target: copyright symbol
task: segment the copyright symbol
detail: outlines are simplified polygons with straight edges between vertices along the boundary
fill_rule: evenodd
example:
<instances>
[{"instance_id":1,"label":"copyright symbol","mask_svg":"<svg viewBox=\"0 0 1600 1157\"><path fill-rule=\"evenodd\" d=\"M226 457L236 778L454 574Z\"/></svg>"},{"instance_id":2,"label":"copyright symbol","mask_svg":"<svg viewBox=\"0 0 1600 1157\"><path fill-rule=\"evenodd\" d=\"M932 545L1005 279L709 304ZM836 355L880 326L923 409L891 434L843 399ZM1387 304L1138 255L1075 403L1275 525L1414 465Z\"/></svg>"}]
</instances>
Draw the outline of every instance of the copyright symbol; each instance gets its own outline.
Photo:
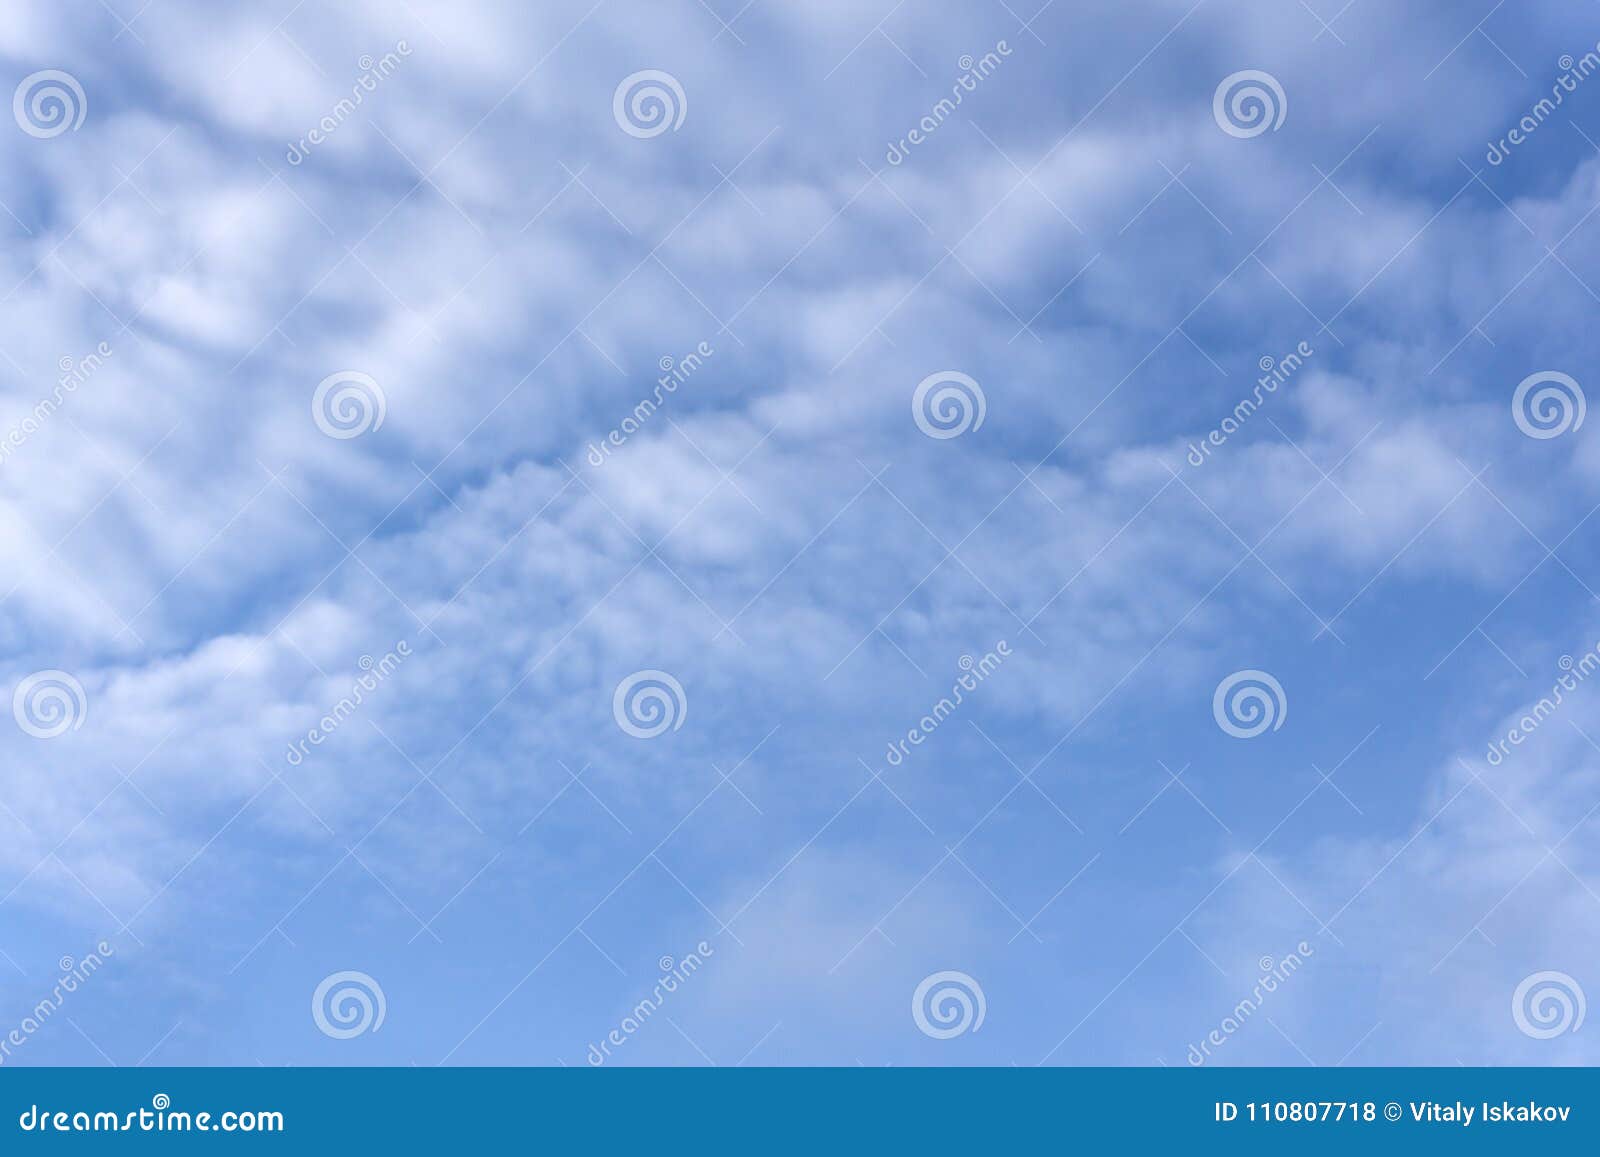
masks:
<instances>
[{"instance_id":1,"label":"copyright symbol","mask_svg":"<svg viewBox=\"0 0 1600 1157\"><path fill-rule=\"evenodd\" d=\"M1384 1115L1391 1122L1400 1120L1402 1113L1402 1108L1398 1103L1390 1102L1384 1107Z\"/></svg>"}]
</instances>

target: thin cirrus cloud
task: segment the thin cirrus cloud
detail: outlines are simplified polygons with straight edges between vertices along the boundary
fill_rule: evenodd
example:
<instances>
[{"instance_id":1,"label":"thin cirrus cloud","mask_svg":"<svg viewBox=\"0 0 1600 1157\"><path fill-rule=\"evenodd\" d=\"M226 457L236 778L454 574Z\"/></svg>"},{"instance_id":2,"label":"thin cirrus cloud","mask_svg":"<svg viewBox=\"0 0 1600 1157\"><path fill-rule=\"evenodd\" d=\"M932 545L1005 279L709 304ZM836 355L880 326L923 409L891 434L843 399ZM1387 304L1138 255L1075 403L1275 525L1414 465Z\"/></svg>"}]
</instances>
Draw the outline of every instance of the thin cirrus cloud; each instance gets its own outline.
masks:
<instances>
[{"instance_id":1,"label":"thin cirrus cloud","mask_svg":"<svg viewBox=\"0 0 1600 1157\"><path fill-rule=\"evenodd\" d=\"M7 687L62 670L83 689L76 729L5 734L0 887L19 1019L62 955L115 948L72 1015L107 1056L175 1063L575 1063L690 953L702 964L604 1063L1178 1063L1304 941L1304 965L1214 1048L1206 1063L1574 1061L1582 1037L1525 1033L1510 1006L1521 980L1548 971L1585 983L1595 710L1584 686L1497 764L1484 754L1597 638L1587 515L1598 500L1590 424L1528 438L1511 411L1517 383L1542 370L1586 376L1599 126L1582 85L1502 162L1484 155L1596 37L1556 4L1482 18L1437 4L1405 13L1148 3L865 13L850 5L662 9L617 3L289 13L168 6L78 23L31 10L0 25L8 77L68 71L88 104L76 130L4 133L0 419L9 430L62 393L0 463ZM1271 674L1287 708L1275 726L1236 738L1211 715L1218 684L1252 670ZM1212 100L1225 76L1264 72L1271 128L1225 130ZM653 672L671 722L619 726L616 693ZM367 1000L357 1033L305 1007L341 977ZM39 1031L17 1061L88 1060L78 1034ZM915 410L919 382L977 388L945 414ZM909 1007L923 982L947 973L953 1021ZM637 73L656 83L660 110L614 99Z\"/></svg>"}]
</instances>

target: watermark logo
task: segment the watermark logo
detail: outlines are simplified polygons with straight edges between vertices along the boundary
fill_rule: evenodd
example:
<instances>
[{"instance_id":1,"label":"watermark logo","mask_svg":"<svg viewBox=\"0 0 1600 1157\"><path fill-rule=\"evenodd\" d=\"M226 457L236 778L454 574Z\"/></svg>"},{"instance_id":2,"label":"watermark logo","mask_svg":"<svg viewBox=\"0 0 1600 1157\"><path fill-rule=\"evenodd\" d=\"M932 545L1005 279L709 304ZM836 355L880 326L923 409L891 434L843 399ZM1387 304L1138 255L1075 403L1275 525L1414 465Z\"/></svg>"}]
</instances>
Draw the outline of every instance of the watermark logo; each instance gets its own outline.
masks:
<instances>
[{"instance_id":1,"label":"watermark logo","mask_svg":"<svg viewBox=\"0 0 1600 1157\"><path fill-rule=\"evenodd\" d=\"M284 1113L275 1111L229 1110L218 1114L172 1109L172 1098L164 1092L153 1095L149 1107L122 1112L100 1109L93 1111L55 1111L32 1104L18 1116L18 1126L23 1132L60 1133L156 1133L164 1135L178 1133L281 1133L285 1131Z\"/></svg>"},{"instance_id":2,"label":"watermark logo","mask_svg":"<svg viewBox=\"0 0 1600 1157\"><path fill-rule=\"evenodd\" d=\"M380 83L398 69L402 59L412 54L408 41L399 40L394 49L376 60L370 55L363 55L357 62L361 73L351 87L350 96L340 98L306 135L288 146L285 158L291 166L298 166L306 160L312 150L329 139L334 132L352 117L367 95L376 91Z\"/></svg>"},{"instance_id":3,"label":"watermark logo","mask_svg":"<svg viewBox=\"0 0 1600 1157\"><path fill-rule=\"evenodd\" d=\"M320 382L314 393L311 406L313 419L321 432L334 439L347 440L380 429L386 415L386 398L381 386L369 375L351 369L332 373Z\"/></svg>"},{"instance_id":4,"label":"watermark logo","mask_svg":"<svg viewBox=\"0 0 1600 1157\"><path fill-rule=\"evenodd\" d=\"M87 714L87 696L81 682L69 672L52 669L30 674L17 685L13 697L13 715L18 726L29 735L39 739L53 739L80 728Z\"/></svg>"},{"instance_id":5,"label":"watermark logo","mask_svg":"<svg viewBox=\"0 0 1600 1157\"><path fill-rule=\"evenodd\" d=\"M1514 392L1511 405L1514 421L1524 435L1539 440L1551 439L1581 427L1586 413L1586 400L1583 390L1574 378L1563 372L1548 370L1532 374L1522 380Z\"/></svg>"},{"instance_id":6,"label":"watermark logo","mask_svg":"<svg viewBox=\"0 0 1600 1157\"><path fill-rule=\"evenodd\" d=\"M1511 1006L1513 1021L1521 1032L1534 1039L1548 1039L1581 1029L1586 1011L1586 999L1582 988L1572 976L1558 971L1541 971L1527 976L1517 987L1512 997Z\"/></svg>"},{"instance_id":7,"label":"watermark logo","mask_svg":"<svg viewBox=\"0 0 1600 1157\"><path fill-rule=\"evenodd\" d=\"M1515 148L1526 141L1563 103L1566 95L1574 94L1581 83L1600 68L1600 45L1576 60L1569 54L1562 54L1557 63L1562 72L1550 89L1551 96L1538 99L1501 140L1489 142L1485 157L1490 165L1497 166L1503 163Z\"/></svg>"},{"instance_id":8,"label":"watermark logo","mask_svg":"<svg viewBox=\"0 0 1600 1157\"><path fill-rule=\"evenodd\" d=\"M692 350L678 359L663 355L658 364L661 374L651 396L640 399L628 415L598 443L591 442L587 449L587 460L591 466L597 468L604 464L613 451L621 447L650 420L653 415L678 388L692 378L715 352L709 342L702 341Z\"/></svg>"},{"instance_id":9,"label":"watermark logo","mask_svg":"<svg viewBox=\"0 0 1600 1157\"><path fill-rule=\"evenodd\" d=\"M24 78L14 91L13 108L15 121L26 134L39 139L49 139L80 127L87 114L87 97L81 85L71 74L60 70L50 69L36 72Z\"/></svg>"},{"instance_id":10,"label":"watermark logo","mask_svg":"<svg viewBox=\"0 0 1600 1157\"><path fill-rule=\"evenodd\" d=\"M1279 681L1269 673L1255 669L1245 669L1229 675L1218 684L1213 697L1213 715L1217 724L1225 733L1236 738L1247 739L1263 735L1269 728L1274 731L1281 728L1287 716L1287 698Z\"/></svg>"},{"instance_id":11,"label":"watermark logo","mask_svg":"<svg viewBox=\"0 0 1600 1157\"><path fill-rule=\"evenodd\" d=\"M941 440L952 439L981 428L986 415L986 397L979 383L964 372L945 370L929 375L918 384L912 397L912 415L919 430L928 437Z\"/></svg>"},{"instance_id":12,"label":"watermark logo","mask_svg":"<svg viewBox=\"0 0 1600 1157\"><path fill-rule=\"evenodd\" d=\"M981 83L998 69L1004 58L1010 57L1012 50L1005 39L998 40L993 50L976 59L970 54L963 54L957 61L961 74L951 86L951 95L940 99L901 140L888 144L885 159L890 166L897 166L905 161L915 147L926 141L955 111L963 102L965 96L976 91Z\"/></svg>"},{"instance_id":13,"label":"watermark logo","mask_svg":"<svg viewBox=\"0 0 1600 1157\"><path fill-rule=\"evenodd\" d=\"M1229 414L1200 441L1189 443L1186 459L1194 467L1203 466L1215 448L1223 446L1281 385L1289 381L1315 352L1308 342L1301 341L1293 350L1276 359L1269 355L1262 356L1257 363L1261 373L1251 394L1240 399Z\"/></svg>"},{"instance_id":14,"label":"watermark logo","mask_svg":"<svg viewBox=\"0 0 1600 1157\"><path fill-rule=\"evenodd\" d=\"M654 138L669 130L676 132L686 117L687 105L686 95L678 80L671 74L660 70L648 69L630 74L618 84L613 96L613 115L618 126L630 136L640 139Z\"/></svg>"},{"instance_id":15,"label":"watermark logo","mask_svg":"<svg viewBox=\"0 0 1600 1157\"><path fill-rule=\"evenodd\" d=\"M345 724L368 699L398 668L413 652L408 641L400 640L394 648L375 661L370 655L361 655L358 665L362 673L353 680L349 694L340 698L303 737L288 745L284 759L290 766L298 766L309 756L308 744L314 748L325 742Z\"/></svg>"},{"instance_id":16,"label":"watermark logo","mask_svg":"<svg viewBox=\"0 0 1600 1157\"><path fill-rule=\"evenodd\" d=\"M371 976L359 971L341 971L328 976L317 986L311 1001L312 1017L319 1030L333 1039L349 1039L366 1033L379 1031L386 1015L386 1000L382 988Z\"/></svg>"},{"instance_id":17,"label":"watermark logo","mask_svg":"<svg viewBox=\"0 0 1600 1157\"><path fill-rule=\"evenodd\" d=\"M652 739L670 730L680 730L687 716L687 698L681 683L672 675L664 671L649 669L630 674L618 684L613 696L613 715L619 727L634 738Z\"/></svg>"},{"instance_id":18,"label":"watermark logo","mask_svg":"<svg viewBox=\"0 0 1600 1157\"><path fill-rule=\"evenodd\" d=\"M638 1002L598 1044L591 1044L586 1055L589 1065L598 1067L611 1057L613 1049L623 1046L633 1035L641 1030L651 1016L664 1005L667 996L676 992L715 952L707 941L701 940L694 949L676 962L671 955L663 955L657 963L660 975L651 993Z\"/></svg>"},{"instance_id":19,"label":"watermark logo","mask_svg":"<svg viewBox=\"0 0 1600 1157\"><path fill-rule=\"evenodd\" d=\"M0 1038L0 1064L12 1058L12 1050L21 1047L46 1024L48 1020L63 1007L68 996L74 993L114 955L114 948L105 941L101 941L79 961L68 955L58 961L59 976L51 992L38 1001L16 1026Z\"/></svg>"},{"instance_id":20,"label":"watermark logo","mask_svg":"<svg viewBox=\"0 0 1600 1157\"><path fill-rule=\"evenodd\" d=\"M1562 655L1557 663L1561 671L1548 696L1543 696L1508 729L1504 737L1490 744L1486 751L1487 762L1492 766L1499 766L1510 754L1510 747L1519 747L1533 735L1565 702L1565 694L1573 691L1600 667L1600 643L1576 660L1569 655Z\"/></svg>"},{"instance_id":21,"label":"watermark logo","mask_svg":"<svg viewBox=\"0 0 1600 1157\"><path fill-rule=\"evenodd\" d=\"M1219 127L1230 136L1243 139L1253 138L1270 130L1275 132L1284 122L1287 112L1286 94L1277 79L1267 72L1252 69L1235 72L1224 78L1215 89L1213 100L1213 116Z\"/></svg>"},{"instance_id":22,"label":"watermark logo","mask_svg":"<svg viewBox=\"0 0 1600 1157\"><path fill-rule=\"evenodd\" d=\"M986 1000L982 988L974 978L963 972L950 970L931 974L919 983L912 996L911 1008L913 1020L920 1031L933 1039L948 1039L981 1029L986 1013Z\"/></svg>"},{"instance_id":23,"label":"watermark logo","mask_svg":"<svg viewBox=\"0 0 1600 1157\"><path fill-rule=\"evenodd\" d=\"M28 414L0 436L0 464L2 464L50 419L80 387L85 384L113 353L111 345L101 341L94 350L81 359L63 355L58 361L59 377L50 394L39 399Z\"/></svg>"},{"instance_id":24,"label":"watermark logo","mask_svg":"<svg viewBox=\"0 0 1600 1157\"><path fill-rule=\"evenodd\" d=\"M1199 1067L1211 1058L1212 1054L1243 1027L1250 1017L1263 1006L1267 997L1275 993L1315 952L1309 943L1301 941L1296 946L1296 950L1287 954L1279 961L1270 956L1262 956L1257 963L1260 974L1250 994L1244 996L1222 1020L1196 1045L1190 1044L1186 1057L1191 1066Z\"/></svg>"},{"instance_id":25,"label":"watermark logo","mask_svg":"<svg viewBox=\"0 0 1600 1157\"><path fill-rule=\"evenodd\" d=\"M971 655L962 655L958 661L962 674L958 676L949 694L936 702L930 712L921 717L918 724L908 729L904 738L889 742L885 759L890 766L900 766L910 755L910 748L922 745L964 702L967 694L975 691L980 684L996 671L1006 658L1012 654L1008 641L1000 640L993 649L975 661Z\"/></svg>"}]
</instances>

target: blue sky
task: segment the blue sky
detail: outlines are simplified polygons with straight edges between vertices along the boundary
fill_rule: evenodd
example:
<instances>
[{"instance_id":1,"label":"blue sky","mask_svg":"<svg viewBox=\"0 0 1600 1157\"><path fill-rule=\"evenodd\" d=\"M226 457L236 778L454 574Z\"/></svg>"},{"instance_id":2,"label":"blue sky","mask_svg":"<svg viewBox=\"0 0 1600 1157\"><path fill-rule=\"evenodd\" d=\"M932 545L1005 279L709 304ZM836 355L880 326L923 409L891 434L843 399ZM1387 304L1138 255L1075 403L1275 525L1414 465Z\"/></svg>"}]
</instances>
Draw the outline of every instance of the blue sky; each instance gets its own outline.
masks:
<instances>
[{"instance_id":1,"label":"blue sky","mask_svg":"<svg viewBox=\"0 0 1600 1157\"><path fill-rule=\"evenodd\" d=\"M13 5L0 20L0 62L20 97L0 142L0 385L3 680L14 710L0 737L0 1038L51 995L63 964L108 945L107 960L0 1064L572 1064L618 1029L607 1064L1183 1064L1212 1031L1214 1064L1568 1064L1592 1058L1577 1013L1600 930L1600 701L1584 680L1600 640L1600 446L1577 406L1594 383L1600 153L1599 16L1569 5L1261 3L686 3L233 5ZM340 972L385 1010L331 1036L312 996ZM1213 711L1218 686L1245 671L1267 673L1272 725ZM912 1015L914 993L944 972L970 1001ZM913 401L927 380L962 394L919 416ZM1263 997L1257 981L1294 953L1300 967ZM1270 109L1226 101L1239 72ZM663 996L657 982L692 954L700 966ZM1565 677L1561 702L1518 724Z\"/></svg>"}]
</instances>

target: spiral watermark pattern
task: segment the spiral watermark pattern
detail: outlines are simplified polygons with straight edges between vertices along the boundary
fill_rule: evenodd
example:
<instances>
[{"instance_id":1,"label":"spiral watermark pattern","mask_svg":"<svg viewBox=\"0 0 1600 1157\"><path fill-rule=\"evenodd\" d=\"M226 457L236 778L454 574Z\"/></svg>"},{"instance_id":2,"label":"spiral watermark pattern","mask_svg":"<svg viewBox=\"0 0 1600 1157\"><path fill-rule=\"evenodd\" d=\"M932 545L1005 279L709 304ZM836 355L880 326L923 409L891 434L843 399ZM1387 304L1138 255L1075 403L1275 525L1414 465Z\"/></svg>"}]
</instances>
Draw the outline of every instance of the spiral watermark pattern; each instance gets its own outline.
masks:
<instances>
[{"instance_id":1,"label":"spiral watermark pattern","mask_svg":"<svg viewBox=\"0 0 1600 1157\"><path fill-rule=\"evenodd\" d=\"M1586 413L1586 400L1583 390L1572 376L1558 371L1548 370L1531 374L1520 382L1513 395L1512 412L1515 423L1521 432L1528 437L1542 440L1551 439L1581 427Z\"/></svg>"},{"instance_id":2,"label":"spiral watermark pattern","mask_svg":"<svg viewBox=\"0 0 1600 1157\"><path fill-rule=\"evenodd\" d=\"M1243 139L1253 138L1281 126L1287 115L1287 98L1282 86L1274 76L1261 70L1249 69L1233 73L1223 79L1216 88L1213 99L1213 114L1218 127L1231 136Z\"/></svg>"},{"instance_id":3,"label":"spiral watermark pattern","mask_svg":"<svg viewBox=\"0 0 1600 1157\"><path fill-rule=\"evenodd\" d=\"M1269 673L1255 669L1245 669L1229 675L1218 684L1213 697L1213 715L1218 726L1230 736L1243 739L1254 738L1270 729L1275 731L1281 728L1287 716L1287 697L1279 681Z\"/></svg>"},{"instance_id":4,"label":"spiral watermark pattern","mask_svg":"<svg viewBox=\"0 0 1600 1157\"><path fill-rule=\"evenodd\" d=\"M912 401L912 414L918 429L928 437L943 440L951 439L981 428L986 415L986 397L980 385L970 376L959 371L945 370L926 376L915 389Z\"/></svg>"},{"instance_id":5,"label":"spiral watermark pattern","mask_svg":"<svg viewBox=\"0 0 1600 1157\"><path fill-rule=\"evenodd\" d=\"M386 1000L382 988L371 976L359 971L341 971L327 976L317 987L312 997L311 1008L313 1020L321 1032L334 1039L348 1039L381 1029L386 1013Z\"/></svg>"},{"instance_id":6,"label":"spiral watermark pattern","mask_svg":"<svg viewBox=\"0 0 1600 1157\"><path fill-rule=\"evenodd\" d=\"M669 673L652 668L632 673L618 684L613 696L613 715L619 727L626 733L636 738L649 739L657 737L669 730L677 731L682 727L687 715L687 698L681 683Z\"/></svg>"},{"instance_id":7,"label":"spiral watermark pattern","mask_svg":"<svg viewBox=\"0 0 1600 1157\"><path fill-rule=\"evenodd\" d=\"M618 126L629 135L639 139L653 138L669 130L676 131L683 123L687 109L686 95L679 81L671 73L648 68L629 75L618 84L613 96L613 115Z\"/></svg>"},{"instance_id":8,"label":"spiral watermark pattern","mask_svg":"<svg viewBox=\"0 0 1600 1157\"><path fill-rule=\"evenodd\" d=\"M912 998L912 1017L919 1030L933 1039L948 1039L981 1029L986 1013L986 1001L982 988L974 978L963 972L950 970L931 974L918 984Z\"/></svg>"},{"instance_id":9,"label":"spiral watermark pattern","mask_svg":"<svg viewBox=\"0 0 1600 1157\"><path fill-rule=\"evenodd\" d=\"M17 685L13 697L13 715L18 726L28 735L41 739L53 739L81 728L87 713L87 696L81 682L68 672L51 669L30 674Z\"/></svg>"},{"instance_id":10,"label":"spiral watermark pattern","mask_svg":"<svg viewBox=\"0 0 1600 1157\"><path fill-rule=\"evenodd\" d=\"M386 414L386 397L381 387L370 375L352 370L344 370L329 375L320 382L314 393L311 406L313 419L321 432L334 439L347 440L381 428Z\"/></svg>"},{"instance_id":11,"label":"spiral watermark pattern","mask_svg":"<svg viewBox=\"0 0 1600 1157\"><path fill-rule=\"evenodd\" d=\"M1568 1033L1575 1033L1581 1028L1586 1012L1586 999L1579 982L1566 973L1555 971L1541 971L1527 976L1517 987L1511 999L1511 1010L1514 1023L1521 1032L1534 1039L1549 1039Z\"/></svg>"},{"instance_id":12,"label":"spiral watermark pattern","mask_svg":"<svg viewBox=\"0 0 1600 1157\"><path fill-rule=\"evenodd\" d=\"M14 93L13 108L15 121L26 134L39 139L49 139L80 128L87 114L87 97L80 83L69 73L54 68L33 73L21 80Z\"/></svg>"}]
</instances>

